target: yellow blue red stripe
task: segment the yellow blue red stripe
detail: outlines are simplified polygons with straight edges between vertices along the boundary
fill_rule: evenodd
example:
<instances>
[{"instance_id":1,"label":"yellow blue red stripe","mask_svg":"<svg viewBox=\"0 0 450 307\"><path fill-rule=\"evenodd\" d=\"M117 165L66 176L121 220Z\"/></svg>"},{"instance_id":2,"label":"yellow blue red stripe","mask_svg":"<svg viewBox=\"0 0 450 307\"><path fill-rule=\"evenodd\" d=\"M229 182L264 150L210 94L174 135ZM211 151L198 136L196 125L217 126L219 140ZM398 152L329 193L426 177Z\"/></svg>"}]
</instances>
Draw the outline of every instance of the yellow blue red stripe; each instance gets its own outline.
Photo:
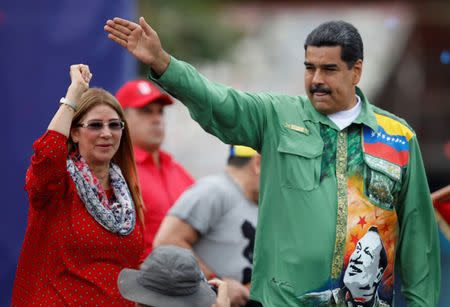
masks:
<instances>
[{"instance_id":1,"label":"yellow blue red stripe","mask_svg":"<svg viewBox=\"0 0 450 307\"><path fill-rule=\"evenodd\" d=\"M373 131L370 127L365 126L363 131L364 147L365 153L378 157L401 166L407 165L409 158L409 141L414 134L407 126L398 121L383 115L375 114L379 125L378 132Z\"/></svg>"},{"instance_id":2,"label":"yellow blue red stripe","mask_svg":"<svg viewBox=\"0 0 450 307\"><path fill-rule=\"evenodd\" d=\"M396 120L391 118L384 115L379 114L375 113L379 126L383 127L384 131L388 134L392 135L405 136L408 142L411 139L414 134L411 130L410 128Z\"/></svg>"}]
</instances>

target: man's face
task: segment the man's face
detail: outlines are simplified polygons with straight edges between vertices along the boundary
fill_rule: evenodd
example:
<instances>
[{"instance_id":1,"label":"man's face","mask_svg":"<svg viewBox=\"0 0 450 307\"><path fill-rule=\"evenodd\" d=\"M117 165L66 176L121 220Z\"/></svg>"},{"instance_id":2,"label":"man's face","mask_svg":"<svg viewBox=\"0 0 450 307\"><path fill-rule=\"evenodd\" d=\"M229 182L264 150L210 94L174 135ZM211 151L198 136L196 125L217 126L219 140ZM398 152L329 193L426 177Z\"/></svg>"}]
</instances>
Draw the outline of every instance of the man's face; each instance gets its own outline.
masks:
<instances>
[{"instance_id":1,"label":"man's face","mask_svg":"<svg viewBox=\"0 0 450 307\"><path fill-rule=\"evenodd\" d=\"M331 114L352 108L356 104L355 87L359 81L362 69L362 61L358 60L350 70L347 65L341 58L341 46L323 47L307 46L305 54L305 89L310 100L314 108L319 112L323 114Z\"/></svg>"},{"instance_id":2,"label":"man's face","mask_svg":"<svg viewBox=\"0 0 450 307\"><path fill-rule=\"evenodd\" d=\"M158 150L164 139L165 134L163 113L164 105L162 102L154 101L140 108L127 108L125 112L129 124L131 137L134 145L135 145L146 151L151 152Z\"/></svg>"},{"instance_id":3,"label":"man's face","mask_svg":"<svg viewBox=\"0 0 450 307\"><path fill-rule=\"evenodd\" d=\"M344 277L344 283L351 293L355 301L363 302L371 300L383 275L384 268L379 268L380 258L380 252L383 247L380 236L375 232L369 230L358 242L354 251L350 257L349 262Z\"/></svg>"}]
</instances>

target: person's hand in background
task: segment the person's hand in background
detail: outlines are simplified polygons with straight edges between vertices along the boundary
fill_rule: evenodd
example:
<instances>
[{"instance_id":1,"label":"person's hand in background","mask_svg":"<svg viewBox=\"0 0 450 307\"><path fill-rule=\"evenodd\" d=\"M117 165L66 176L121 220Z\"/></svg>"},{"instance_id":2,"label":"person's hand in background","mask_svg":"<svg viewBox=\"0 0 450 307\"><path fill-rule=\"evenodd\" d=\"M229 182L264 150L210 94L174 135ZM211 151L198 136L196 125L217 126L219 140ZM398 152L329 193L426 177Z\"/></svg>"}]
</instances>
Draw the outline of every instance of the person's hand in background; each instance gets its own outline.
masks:
<instances>
[{"instance_id":1,"label":"person's hand in background","mask_svg":"<svg viewBox=\"0 0 450 307\"><path fill-rule=\"evenodd\" d=\"M208 281L208 283L214 286L217 290L217 298L216 302L210 307L230 307L230 299L228 293L228 286L226 282L218 279L215 279Z\"/></svg>"}]
</instances>

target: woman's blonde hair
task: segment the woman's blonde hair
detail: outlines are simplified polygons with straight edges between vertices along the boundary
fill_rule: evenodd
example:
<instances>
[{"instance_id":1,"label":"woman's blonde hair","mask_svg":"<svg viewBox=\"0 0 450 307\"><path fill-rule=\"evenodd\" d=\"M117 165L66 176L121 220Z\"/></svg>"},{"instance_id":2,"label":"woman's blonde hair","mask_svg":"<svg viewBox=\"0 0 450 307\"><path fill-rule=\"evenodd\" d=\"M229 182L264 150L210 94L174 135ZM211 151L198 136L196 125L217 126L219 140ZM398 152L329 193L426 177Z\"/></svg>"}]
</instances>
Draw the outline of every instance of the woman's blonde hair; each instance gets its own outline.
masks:
<instances>
[{"instance_id":1,"label":"woman's blonde hair","mask_svg":"<svg viewBox=\"0 0 450 307\"><path fill-rule=\"evenodd\" d=\"M144 220L143 211L144 209L134 155L133 147L127 122L122 107L115 97L106 90L99 88L90 88L82 95L81 100L72 120L71 129L73 129L78 124L82 117L94 107L100 105L105 105L109 106L116 111L120 118L125 124L122 134L119 147L112 159L120 168L127 184L134 202L138 218L144 227ZM68 150L69 154L77 150L77 146L69 135L68 144Z\"/></svg>"}]
</instances>

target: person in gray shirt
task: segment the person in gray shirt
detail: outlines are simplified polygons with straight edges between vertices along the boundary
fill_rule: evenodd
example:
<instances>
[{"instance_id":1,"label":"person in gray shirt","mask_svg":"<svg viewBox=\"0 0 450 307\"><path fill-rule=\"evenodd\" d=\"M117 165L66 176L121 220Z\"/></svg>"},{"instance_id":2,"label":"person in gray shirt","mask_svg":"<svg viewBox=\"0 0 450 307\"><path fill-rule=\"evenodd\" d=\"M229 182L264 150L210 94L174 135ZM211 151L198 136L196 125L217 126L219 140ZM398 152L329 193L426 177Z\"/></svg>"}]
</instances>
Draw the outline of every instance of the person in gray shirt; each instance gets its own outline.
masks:
<instances>
[{"instance_id":1,"label":"person in gray shirt","mask_svg":"<svg viewBox=\"0 0 450 307\"><path fill-rule=\"evenodd\" d=\"M261 156L251 148L243 146L231 146L227 166L225 172L215 175L204 177L183 193L165 217L158 231L153 244L155 248L162 245L176 245L190 249L196 254L202 270L208 279L217 278L227 281L231 306L245 306L249 300L249 289L253 259L253 246L257 220L259 189L259 180Z\"/></svg>"}]
</instances>

